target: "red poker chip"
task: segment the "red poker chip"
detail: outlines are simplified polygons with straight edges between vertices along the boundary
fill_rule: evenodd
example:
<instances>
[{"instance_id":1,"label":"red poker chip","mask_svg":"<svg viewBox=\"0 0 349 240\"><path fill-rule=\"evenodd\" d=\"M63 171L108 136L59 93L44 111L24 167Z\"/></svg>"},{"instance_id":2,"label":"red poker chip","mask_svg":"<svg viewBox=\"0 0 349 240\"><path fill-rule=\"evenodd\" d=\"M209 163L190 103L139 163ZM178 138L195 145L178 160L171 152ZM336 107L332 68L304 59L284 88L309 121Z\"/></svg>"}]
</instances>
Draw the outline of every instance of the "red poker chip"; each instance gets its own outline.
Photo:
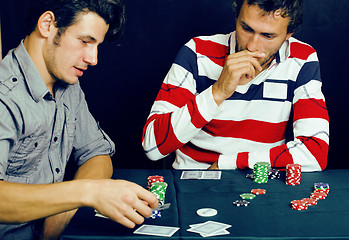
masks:
<instances>
[{"instance_id":1,"label":"red poker chip","mask_svg":"<svg viewBox=\"0 0 349 240\"><path fill-rule=\"evenodd\" d=\"M308 205L306 201L302 199L303 200L295 200L291 201L292 207L292 209L297 210L306 210L308 207Z\"/></svg>"},{"instance_id":2,"label":"red poker chip","mask_svg":"<svg viewBox=\"0 0 349 240\"><path fill-rule=\"evenodd\" d=\"M310 196L310 198L313 198L319 200L325 199L327 196L325 193L312 193Z\"/></svg>"},{"instance_id":3,"label":"red poker chip","mask_svg":"<svg viewBox=\"0 0 349 240\"><path fill-rule=\"evenodd\" d=\"M153 175L155 176L150 176L147 178L148 182L148 188L150 188L151 184L155 182L164 182L164 178L163 176Z\"/></svg>"},{"instance_id":4,"label":"red poker chip","mask_svg":"<svg viewBox=\"0 0 349 240\"><path fill-rule=\"evenodd\" d=\"M308 206L313 206L317 204L317 199L311 198L304 198L301 200L305 201Z\"/></svg>"},{"instance_id":5,"label":"red poker chip","mask_svg":"<svg viewBox=\"0 0 349 240\"><path fill-rule=\"evenodd\" d=\"M329 193L329 189L314 189L313 193L325 193L327 195Z\"/></svg>"},{"instance_id":6,"label":"red poker chip","mask_svg":"<svg viewBox=\"0 0 349 240\"><path fill-rule=\"evenodd\" d=\"M266 190L264 189L253 189L252 188L251 193L258 195L261 195L266 194Z\"/></svg>"}]
</instances>

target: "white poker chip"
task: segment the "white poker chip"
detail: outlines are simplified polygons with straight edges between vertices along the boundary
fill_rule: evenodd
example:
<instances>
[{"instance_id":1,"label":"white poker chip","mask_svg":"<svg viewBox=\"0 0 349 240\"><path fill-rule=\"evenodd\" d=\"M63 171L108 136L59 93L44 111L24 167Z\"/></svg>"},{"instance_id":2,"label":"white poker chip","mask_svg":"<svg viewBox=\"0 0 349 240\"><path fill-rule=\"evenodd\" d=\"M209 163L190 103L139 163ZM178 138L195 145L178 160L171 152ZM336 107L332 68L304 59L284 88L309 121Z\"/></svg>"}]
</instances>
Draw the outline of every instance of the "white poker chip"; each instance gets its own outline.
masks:
<instances>
[{"instance_id":1,"label":"white poker chip","mask_svg":"<svg viewBox=\"0 0 349 240\"><path fill-rule=\"evenodd\" d=\"M218 213L216 209L210 208L201 208L203 209L198 209L197 212L198 215L204 217L211 217L217 215L217 213Z\"/></svg>"}]
</instances>

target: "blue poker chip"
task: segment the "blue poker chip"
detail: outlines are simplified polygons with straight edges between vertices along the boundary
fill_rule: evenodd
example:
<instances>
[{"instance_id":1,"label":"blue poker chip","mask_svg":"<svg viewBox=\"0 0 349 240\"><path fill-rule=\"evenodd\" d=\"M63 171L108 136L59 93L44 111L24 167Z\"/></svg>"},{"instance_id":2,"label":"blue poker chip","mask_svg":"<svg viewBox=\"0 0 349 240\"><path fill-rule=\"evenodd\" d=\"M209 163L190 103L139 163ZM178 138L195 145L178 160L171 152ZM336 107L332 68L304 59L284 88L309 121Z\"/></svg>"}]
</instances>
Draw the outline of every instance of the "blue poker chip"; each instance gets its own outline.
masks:
<instances>
[{"instance_id":1,"label":"blue poker chip","mask_svg":"<svg viewBox=\"0 0 349 240\"><path fill-rule=\"evenodd\" d=\"M151 216L152 219L160 218L161 216L161 211L157 210L153 210L153 212Z\"/></svg>"}]
</instances>

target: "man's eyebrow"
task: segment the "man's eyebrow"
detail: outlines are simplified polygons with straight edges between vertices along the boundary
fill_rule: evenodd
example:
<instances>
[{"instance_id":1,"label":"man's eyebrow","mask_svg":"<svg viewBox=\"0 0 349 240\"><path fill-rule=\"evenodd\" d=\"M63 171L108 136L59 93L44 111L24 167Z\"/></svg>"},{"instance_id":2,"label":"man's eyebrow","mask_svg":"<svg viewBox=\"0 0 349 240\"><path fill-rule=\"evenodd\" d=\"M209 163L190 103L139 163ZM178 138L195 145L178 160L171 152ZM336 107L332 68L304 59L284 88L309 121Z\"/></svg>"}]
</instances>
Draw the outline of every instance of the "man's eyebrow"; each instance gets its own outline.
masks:
<instances>
[{"instance_id":1,"label":"man's eyebrow","mask_svg":"<svg viewBox=\"0 0 349 240\"><path fill-rule=\"evenodd\" d=\"M87 41L94 42L98 42L96 41L98 40L93 37L89 35L84 35L79 38L86 40Z\"/></svg>"},{"instance_id":2,"label":"man's eyebrow","mask_svg":"<svg viewBox=\"0 0 349 240\"><path fill-rule=\"evenodd\" d=\"M251 30L249 31L253 31L255 30L251 28L246 22L242 21L240 21L240 24L246 29Z\"/></svg>"},{"instance_id":3,"label":"man's eyebrow","mask_svg":"<svg viewBox=\"0 0 349 240\"><path fill-rule=\"evenodd\" d=\"M255 32L255 30L249 26L246 22L242 21L240 21L240 23L243 27L245 29L252 32ZM277 34L276 33L268 32L263 32L259 34L261 34L267 36L277 36Z\"/></svg>"}]
</instances>

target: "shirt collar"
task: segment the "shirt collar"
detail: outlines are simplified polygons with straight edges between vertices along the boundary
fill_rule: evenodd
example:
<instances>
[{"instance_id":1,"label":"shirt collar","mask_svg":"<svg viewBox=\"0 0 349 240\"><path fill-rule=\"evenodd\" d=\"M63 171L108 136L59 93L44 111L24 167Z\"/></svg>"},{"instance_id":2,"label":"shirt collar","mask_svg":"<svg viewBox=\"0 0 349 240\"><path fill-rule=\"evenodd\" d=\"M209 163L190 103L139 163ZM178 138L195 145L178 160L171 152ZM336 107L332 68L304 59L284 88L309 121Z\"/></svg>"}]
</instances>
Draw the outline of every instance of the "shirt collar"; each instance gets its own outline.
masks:
<instances>
[{"instance_id":1,"label":"shirt collar","mask_svg":"<svg viewBox=\"0 0 349 240\"><path fill-rule=\"evenodd\" d=\"M23 75L24 75L24 80L28 86L28 90L33 99L37 102L44 98L43 97L49 93L50 93L45 83L35 65L28 53L24 45L22 40L19 46L14 50L14 54L18 62Z\"/></svg>"}]
</instances>

